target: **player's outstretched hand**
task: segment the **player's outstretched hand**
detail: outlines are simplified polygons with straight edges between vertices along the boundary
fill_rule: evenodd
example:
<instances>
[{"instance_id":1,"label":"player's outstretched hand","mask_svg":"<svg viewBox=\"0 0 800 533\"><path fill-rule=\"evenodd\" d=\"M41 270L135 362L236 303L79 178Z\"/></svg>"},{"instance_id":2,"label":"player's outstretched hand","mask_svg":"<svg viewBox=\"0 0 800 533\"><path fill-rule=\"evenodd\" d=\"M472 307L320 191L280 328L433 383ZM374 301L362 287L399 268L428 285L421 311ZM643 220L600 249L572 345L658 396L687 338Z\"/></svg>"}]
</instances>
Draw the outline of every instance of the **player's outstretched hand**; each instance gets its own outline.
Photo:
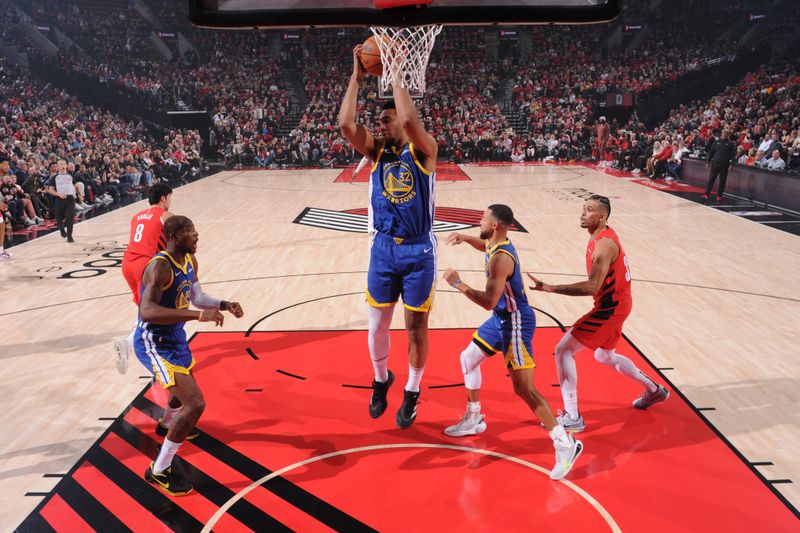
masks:
<instances>
[{"instance_id":1,"label":"player's outstretched hand","mask_svg":"<svg viewBox=\"0 0 800 533\"><path fill-rule=\"evenodd\" d=\"M229 312L235 316L233 317L240 318L243 316L243 311L240 304L237 302L226 302L225 310Z\"/></svg>"},{"instance_id":2,"label":"player's outstretched hand","mask_svg":"<svg viewBox=\"0 0 800 533\"><path fill-rule=\"evenodd\" d=\"M551 286L534 277L531 273L526 273L529 278L534 282L534 285L528 287L532 290L547 292L553 292Z\"/></svg>"},{"instance_id":3,"label":"player's outstretched hand","mask_svg":"<svg viewBox=\"0 0 800 533\"><path fill-rule=\"evenodd\" d=\"M222 326L224 322L224 317L220 311L215 309L202 310L199 320L201 322L215 322L215 326Z\"/></svg>"},{"instance_id":4,"label":"player's outstretched hand","mask_svg":"<svg viewBox=\"0 0 800 533\"><path fill-rule=\"evenodd\" d=\"M464 240L461 234L456 232L452 232L447 236L446 240L446 244L451 246L461 244Z\"/></svg>"}]
</instances>

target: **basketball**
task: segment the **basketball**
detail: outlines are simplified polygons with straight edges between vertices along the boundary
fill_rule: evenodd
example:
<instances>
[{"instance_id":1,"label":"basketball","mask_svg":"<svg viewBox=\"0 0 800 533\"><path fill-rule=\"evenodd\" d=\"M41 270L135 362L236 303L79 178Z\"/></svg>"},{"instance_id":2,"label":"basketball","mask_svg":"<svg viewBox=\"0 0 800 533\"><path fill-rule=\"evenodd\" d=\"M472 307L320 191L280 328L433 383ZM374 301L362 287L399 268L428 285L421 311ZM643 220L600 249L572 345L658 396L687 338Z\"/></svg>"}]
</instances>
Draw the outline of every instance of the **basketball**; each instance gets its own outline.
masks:
<instances>
[{"instance_id":1,"label":"basketball","mask_svg":"<svg viewBox=\"0 0 800 533\"><path fill-rule=\"evenodd\" d=\"M376 76L380 76L383 70L383 66L381 62L380 52L375 37L371 36L363 43L359 58L362 65L368 73Z\"/></svg>"}]
</instances>

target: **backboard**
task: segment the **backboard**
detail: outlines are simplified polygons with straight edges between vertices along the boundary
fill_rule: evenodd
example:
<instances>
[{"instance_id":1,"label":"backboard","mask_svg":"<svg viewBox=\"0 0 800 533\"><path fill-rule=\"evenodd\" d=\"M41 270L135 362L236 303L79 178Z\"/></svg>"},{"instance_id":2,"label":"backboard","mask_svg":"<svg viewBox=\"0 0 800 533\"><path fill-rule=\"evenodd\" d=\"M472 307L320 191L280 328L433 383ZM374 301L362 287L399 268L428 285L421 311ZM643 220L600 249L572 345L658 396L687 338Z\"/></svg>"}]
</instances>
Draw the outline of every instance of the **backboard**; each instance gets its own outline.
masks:
<instances>
[{"instance_id":1,"label":"backboard","mask_svg":"<svg viewBox=\"0 0 800 533\"><path fill-rule=\"evenodd\" d=\"M187 0L190 20L198 26L220 28L273 28L371 26L417 26L430 24L463 25L562 23L580 23L603 22L613 19L618 14L618 0Z\"/></svg>"}]
</instances>

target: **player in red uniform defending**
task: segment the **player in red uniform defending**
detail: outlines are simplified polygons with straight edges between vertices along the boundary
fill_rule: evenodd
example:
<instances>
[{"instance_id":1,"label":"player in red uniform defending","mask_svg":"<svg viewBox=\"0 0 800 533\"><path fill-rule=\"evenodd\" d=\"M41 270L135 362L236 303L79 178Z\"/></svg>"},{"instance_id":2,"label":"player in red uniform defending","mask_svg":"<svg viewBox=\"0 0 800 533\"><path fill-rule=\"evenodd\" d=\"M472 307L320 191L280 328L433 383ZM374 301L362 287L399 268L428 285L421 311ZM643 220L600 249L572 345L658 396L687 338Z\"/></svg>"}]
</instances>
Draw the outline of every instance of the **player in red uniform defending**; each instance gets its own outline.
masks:
<instances>
[{"instance_id":1,"label":"player in red uniform defending","mask_svg":"<svg viewBox=\"0 0 800 533\"><path fill-rule=\"evenodd\" d=\"M635 408L646 409L653 404L668 399L669 392L646 375L629 359L614 352L621 337L623 325L632 308L631 286L631 275L628 260L616 234L606 223L611 211L609 198L594 194L584 203L581 219L581 227L586 228L590 235L586 253L588 280L568 285L550 285L528 274L535 284L530 289L574 296L594 296L594 308L578 320L557 345L555 354L559 380L566 411L557 417L557 421L568 431L579 432L584 430L585 422L578 409L577 392L577 373L574 355L583 349L592 349L596 360L637 381L645 387L645 391L632 403Z\"/></svg>"},{"instance_id":2,"label":"player in red uniform defending","mask_svg":"<svg viewBox=\"0 0 800 533\"><path fill-rule=\"evenodd\" d=\"M133 297L133 301L138 308L140 298L139 294L143 273L148 263L156 253L165 249L165 238L163 234L163 223L173 214L169 212L171 201L172 190L169 186L162 184L156 184L149 189L148 195L150 207L134 215L131 220L129 241L122 262L122 273L131 290ZM133 348L133 337L136 327L126 339L121 339L114 342L117 355L116 368L122 375L127 371L130 352Z\"/></svg>"}]
</instances>

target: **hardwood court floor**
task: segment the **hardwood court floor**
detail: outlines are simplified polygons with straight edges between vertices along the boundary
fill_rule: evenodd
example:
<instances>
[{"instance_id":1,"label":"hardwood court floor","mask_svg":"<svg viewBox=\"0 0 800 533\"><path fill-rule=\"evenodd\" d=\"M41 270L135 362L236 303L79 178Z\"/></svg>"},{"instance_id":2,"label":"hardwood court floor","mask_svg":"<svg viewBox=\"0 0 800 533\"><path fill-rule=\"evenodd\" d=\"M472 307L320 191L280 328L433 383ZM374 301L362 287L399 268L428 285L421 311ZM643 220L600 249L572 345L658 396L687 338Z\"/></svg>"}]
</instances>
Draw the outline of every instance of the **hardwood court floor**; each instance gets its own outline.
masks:
<instances>
[{"instance_id":1,"label":"hardwood court floor","mask_svg":"<svg viewBox=\"0 0 800 533\"><path fill-rule=\"evenodd\" d=\"M521 230L512 234L525 270L539 273L546 281L571 282L583 277L586 235L578 223L582 199L594 192L612 197L611 224L620 235L631 263L635 306L624 333L692 404L768 481L800 479L794 444L798 439L800 303L794 281L800 268L800 243L795 236L582 167L463 166L471 181L439 182L436 203L450 213L439 227L444 231L474 223L474 210L481 211L490 203L508 203L514 210ZM0 421L6 430L0 450L0 528L14 528L43 498L24 494L48 493L61 478L42 476L66 473L142 390L145 372L135 360L124 377L113 371L113 339L127 334L136 315L117 265L127 238L129 217L143 206L139 203L77 225L72 246L55 234L15 247L16 259L0 265L0 366ZM368 239L357 232L367 200L366 183L335 183L339 170L313 171L254 171L222 173L176 190L172 211L192 217L199 231L200 276L209 293L242 302L245 318L225 320L226 331L359 330L366 328L365 310L358 293L364 289ZM441 283L431 321L432 328L474 328L487 314ZM567 326L589 308L591 300L535 293L531 303ZM467 282L482 283L482 255L466 247L441 247L438 264L441 271L449 265L462 271ZM771 486L797 507L800 495L794 483L775 483ZM581 375L607 372L582 353ZM624 449L625 429L604 436ZM313 305L296 307L261 320L276 311L317 298ZM544 313L538 313L539 326L558 325ZM392 355L393 368L403 369L402 353ZM193 322L190 332L212 329ZM459 346L450 353L431 356L457 358ZM601 417L589 414L595 424L603 424ZM402 327L399 312L392 327ZM358 375L370 371L366 360ZM538 376L546 383L555 376Z\"/></svg>"}]
</instances>

